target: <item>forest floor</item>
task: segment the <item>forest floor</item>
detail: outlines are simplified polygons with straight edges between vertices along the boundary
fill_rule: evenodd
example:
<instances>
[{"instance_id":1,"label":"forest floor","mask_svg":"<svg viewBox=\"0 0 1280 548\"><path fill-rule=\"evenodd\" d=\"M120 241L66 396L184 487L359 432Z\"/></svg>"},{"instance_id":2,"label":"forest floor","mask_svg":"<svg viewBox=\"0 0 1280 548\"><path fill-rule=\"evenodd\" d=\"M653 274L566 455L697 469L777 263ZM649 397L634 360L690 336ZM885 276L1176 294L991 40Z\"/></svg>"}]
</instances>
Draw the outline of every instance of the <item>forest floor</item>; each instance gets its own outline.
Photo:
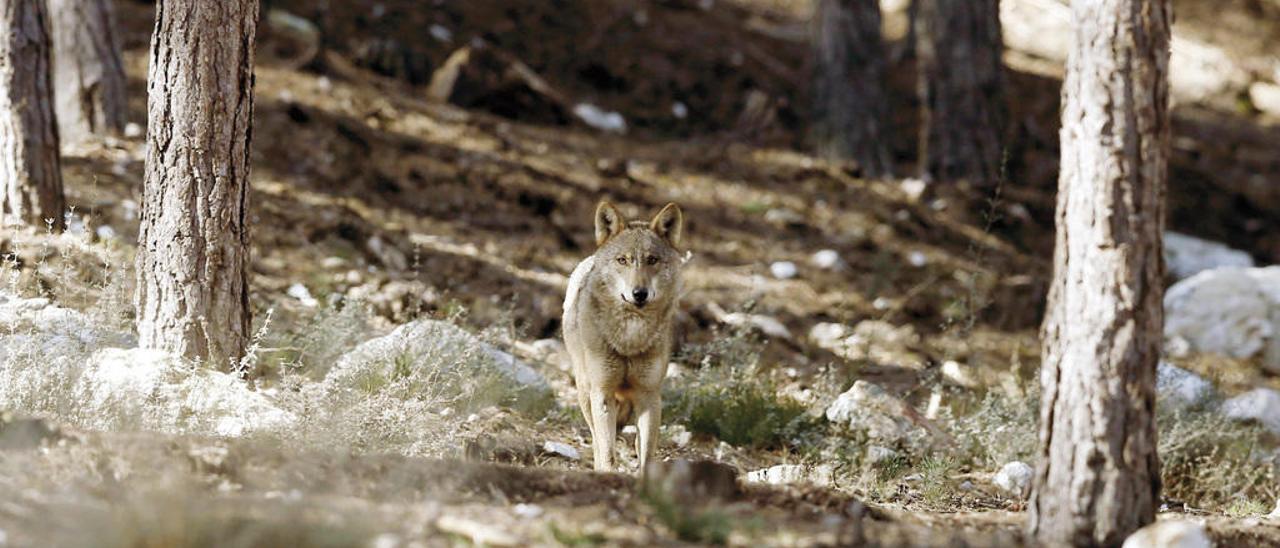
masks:
<instances>
[{"instance_id":1,"label":"forest floor","mask_svg":"<svg viewBox=\"0 0 1280 548\"><path fill-rule=\"evenodd\" d=\"M571 2L573 10L538 1L449 3L433 12L411 1L338 2L323 13L308 2L266 2L315 22L334 41L303 63L278 28L265 26L256 83L251 197L252 299L261 348L249 374L262 390L285 390L292 370L319 376L356 343L422 317L452 321L533 365L554 389L555 409L534 414L488 405L457 423L443 450L403 454L371 447L300 447L270 436L243 439L87 429L64 417L0 420L0 487L19 496L0 501L0 546L314 545L646 545L696 542L765 545L1013 546L1021 544L1026 502L992 482L1001 464L1033 458L1038 337L1051 251L1058 87L1051 64L1024 55L1011 63L1009 180L988 187L863 179L855 166L829 163L803 153L803 24L797 2L738 0L704 10L695 2ZM750 486L719 503L690 503L639 489L630 475L589 473L589 458L566 458L542 448L550 440L588 452L590 435L575 410L571 379L561 359L535 342L556 337L567 274L592 249L592 209L605 196L636 218L651 215L669 201L684 207L690 260L677 332L678 393L659 458L714 459L745 473L781 464L832 465L835 477L821 482ZM67 192L92 252L40 233L0 236L0 252L16 257L13 287L28 288L72 309L106 309L111 321L126 326L146 138L132 135L70 150L64 162ZM1280 260L1280 223L1255 183L1280 178L1280 130L1258 111L1208 102L1177 109L1170 200L1170 228L1242 247L1264 264ZM1279 495L1272 465L1253 463L1253 449L1276 444L1256 429L1225 430L1243 443L1170 455L1164 516L1202 519L1221 545L1280 545L1280 526L1263 518ZM862 455L868 443L823 422L822 409L857 380L873 382L916 409L928 408L943 447L873 463ZM124 0L119 4L131 93L130 121L144 123L150 6ZM460 83L450 103L429 99L432 70L473 37L483 38L504 66ZM910 57L895 40L891 76L893 153L907 171L916 127ZM1213 380L1224 396L1280 381L1241 361L1197 359L1178 364ZM897 342L852 356L813 331L823 323L871 329ZM757 415L787 433L749 434L731 444L727 425L699 426L698 413ZM599 132L574 117L571 107L586 100L625 114L627 133ZM551 95L510 77L512 55L555 87ZM1173 432L1192 440L1219 424L1197 415ZM342 333L342 302L367 305L358 327ZM729 382L766 399L738 405ZM797 275L778 278L770 265L793 262ZM1234 484L1219 477L1243 470L1259 479ZM840 257L834 266L813 262L826 249ZM689 442L668 441L691 429Z\"/></svg>"}]
</instances>

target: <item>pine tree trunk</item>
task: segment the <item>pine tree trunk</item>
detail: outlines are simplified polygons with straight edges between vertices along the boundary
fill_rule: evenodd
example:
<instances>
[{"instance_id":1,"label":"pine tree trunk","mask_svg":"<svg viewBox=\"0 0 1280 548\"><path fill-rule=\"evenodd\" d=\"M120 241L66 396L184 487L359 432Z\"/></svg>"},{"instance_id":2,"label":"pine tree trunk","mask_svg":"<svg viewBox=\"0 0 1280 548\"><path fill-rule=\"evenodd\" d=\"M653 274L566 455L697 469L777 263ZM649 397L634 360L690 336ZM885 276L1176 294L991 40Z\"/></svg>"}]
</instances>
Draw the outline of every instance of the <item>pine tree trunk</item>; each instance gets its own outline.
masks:
<instances>
[{"instance_id":1,"label":"pine tree trunk","mask_svg":"<svg viewBox=\"0 0 1280 548\"><path fill-rule=\"evenodd\" d=\"M1158 501L1159 467L1154 416L1156 370L1162 334L1162 232L1170 129L1168 82L1171 12L1170 0L1074 0L1073 7L1076 42L1070 55L1064 87L1054 276L1044 325L1040 449L1029 522L1031 534L1045 545L1118 546L1128 534L1153 520Z\"/></svg>"},{"instance_id":2,"label":"pine tree trunk","mask_svg":"<svg viewBox=\"0 0 1280 548\"><path fill-rule=\"evenodd\" d=\"M126 120L125 75L115 25L113 9L110 0L48 0L54 41L54 76L57 114L60 133L64 143L80 142L92 135L116 134L122 131Z\"/></svg>"},{"instance_id":3,"label":"pine tree trunk","mask_svg":"<svg viewBox=\"0 0 1280 548\"><path fill-rule=\"evenodd\" d=\"M43 0L0 0L0 226L18 225L49 226L59 231L63 225L64 200L59 153L59 142L52 102L50 75L50 45L48 19Z\"/></svg>"},{"instance_id":4,"label":"pine tree trunk","mask_svg":"<svg viewBox=\"0 0 1280 548\"><path fill-rule=\"evenodd\" d=\"M243 355L250 333L247 278L249 235L246 221L253 97L253 69L257 0L224 0L218 1L162 0L157 3L156 24L152 40L148 89L148 132L144 190L137 262L138 278L136 304L140 345L163 349L224 367Z\"/></svg>"},{"instance_id":5,"label":"pine tree trunk","mask_svg":"<svg viewBox=\"0 0 1280 548\"><path fill-rule=\"evenodd\" d=\"M890 175L892 168L884 133L887 102L884 91L885 55L881 37L881 17L878 0L817 0L811 25L814 79L813 103L814 139L819 154L830 159L856 161L864 174L872 177Z\"/></svg>"},{"instance_id":6,"label":"pine tree trunk","mask_svg":"<svg viewBox=\"0 0 1280 548\"><path fill-rule=\"evenodd\" d=\"M934 180L948 181L964 179L977 183L989 183L999 180L1003 152L1001 138L1004 115L1002 65L1002 41L997 0L917 0L915 27L919 94L922 105L922 122L919 143L920 168L924 177Z\"/></svg>"}]
</instances>

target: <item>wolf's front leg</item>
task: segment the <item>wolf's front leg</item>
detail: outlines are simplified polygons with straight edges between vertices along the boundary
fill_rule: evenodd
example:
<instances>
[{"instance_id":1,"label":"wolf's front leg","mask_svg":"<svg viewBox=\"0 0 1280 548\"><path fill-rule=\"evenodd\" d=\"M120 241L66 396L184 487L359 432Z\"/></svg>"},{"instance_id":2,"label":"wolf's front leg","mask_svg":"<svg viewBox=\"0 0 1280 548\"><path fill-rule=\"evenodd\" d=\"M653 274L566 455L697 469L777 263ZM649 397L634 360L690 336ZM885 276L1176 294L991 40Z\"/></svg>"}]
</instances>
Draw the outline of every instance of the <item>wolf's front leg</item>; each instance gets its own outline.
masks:
<instances>
[{"instance_id":1,"label":"wolf's front leg","mask_svg":"<svg viewBox=\"0 0 1280 548\"><path fill-rule=\"evenodd\" d=\"M638 395L634 404L637 413L637 453L639 460L639 469L641 474L645 474L647 462L655 455L659 439L659 426L661 422L661 394L658 389L650 393Z\"/></svg>"},{"instance_id":2,"label":"wolf's front leg","mask_svg":"<svg viewBox=\"0 0 1280 548\"><path fill-rule=\"evenodd\" d=\"M603 389L597 386L593 386L590 393L591 417L594 425L592 429L593 439L594 468L598 471L612 471L612 464L614 453L614 445L616 436L617 404L611 391Z\"/></svg>"}]
</instances>

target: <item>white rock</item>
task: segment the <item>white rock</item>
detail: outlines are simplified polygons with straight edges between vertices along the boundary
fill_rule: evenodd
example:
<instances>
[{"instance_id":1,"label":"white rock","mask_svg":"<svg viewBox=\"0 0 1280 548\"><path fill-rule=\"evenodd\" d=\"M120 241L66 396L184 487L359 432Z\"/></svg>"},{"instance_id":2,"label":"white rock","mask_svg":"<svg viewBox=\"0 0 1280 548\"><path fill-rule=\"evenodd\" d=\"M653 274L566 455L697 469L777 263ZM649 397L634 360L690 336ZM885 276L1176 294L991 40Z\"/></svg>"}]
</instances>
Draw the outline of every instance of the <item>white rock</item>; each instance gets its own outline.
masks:
<instances>
[{"instance_id":1,"label":"white rock","mask_svg":"<svg viewBox=\"0 0 1280 548\"><path fill-rule=\"evenodd\" d=\"M110 225L100 225L94 230L99 240L113 240L116 236L116 232Z\"/></svg>"},{"instance_id":2,"label":"white rock","mask_svg":"<svg viewBox=\"0 0 1280 548\"><path fill-rule=\"evenodd\" d=\"M294 283L288 288L287 293L290 296L300 301L303 306L310 307L316 307L319 303L311 294L305 285L298 283Z\"/></svg>"},{"instance_id":3,"label":"white rock","mask_svg":"<svg viewBox=\"0 0 1280 548\"><path fill-rule=\"evenodd\" d=\"M908 262L914 267L924 267L927 263L927 256L923 252L917 251L911 251L908 255Z\"/></svg>"},{"instance_id":4,"label":"white rock","mask_svg":"<svg viewBox=\"0 0 1280 548\"><path fill-rule=\"evenodd\" d=\"M928 182L918 178L908 178L901 181L900 186L909 199L914 202L919 200L927 188Z\"/></svg>"},{"instance_id":5,"label":"white rock","mask_svg":"<svg viewBox=\"0 0 1280 548\"><path fill-rule=\"evenodd\" d=\"M726 324L741 327L751 327L771 337L789 340L793 337L788 328L774 317L764 315L735 312L723 315L720 319Z\"/></svg>"},{"instance_id":6,"label":"white rock","mask_svg":"<svg viewBox=\"0 0 1280 548\"><path fill-rule=\"evenodd\" d=\"M1014 461L1008 463L1002 467L993 479L993 483L1008 493L1020 497L1031 481L1034 471L1028 464L1018 461Z\"/></svg>"},{"instance_id":7,"label":"white rock","mask_svg":"<svg viewBox=\"0 0 1280 548\"><path fill-rule=\"evenodd\" d=\"M391 270L402 271L408 268L408 260L404 252L395 246L386 242L378 236L371 236L367 242L367 246L370 252L381 262L383 266Z\"/></svg>"},{"instance_id":8,"label":"white rock","mask_svg":"<svg viewBox=\"0 0 1280 548\"><path fill-rule=\"evenodd\" d=\"M438 24L434 24L429 27L429 32L436 41L447 43L452 41L453 33L448 28Z\"/></svg>"},{"instance_id":9,"label":"white rock","mask_svg":"<svg viewBox=\"0 0 1280 548\"><path fill-rule=\"evenodd\" d=\"M668 439L679 448L684 448L692 441L692 433L686 429L683 425L676 424L668 427L664 427L664 438Z\"/></svg>"},{"instance_id":10,"label":"white rock","mask_svg":"<svg viewBox=\"0 0 1280 548\"><path fill-rule=\"evenodd\" d=\"M521 387L550 392L550 386L542 375L515 357L489 345L459 326L439 320L421 319L399 326L387 335L367 341L341 357L325 377L324 384L327 390L354 388L372 375L378 375L385 380L407 375L397 371L397 367L408 366L408 375L435 374L441 371L457 370L463 373L488 370L506 376Z\"/></svg>"},{"instance_id":11,"label":"white rock","mask_svg":"<svg viewBox=\"0 0 1280 548\"><path fill-rule=\"evenodd\" d=\"M1276 506L1274 510L1267 516L1265 516L1269 519L1280 519L1280 501L1278 501Z\"/></svg>"},{"instance_id":12,"label":"white rock","mask_svg":"<svg viewBox=\"0 0 1280 548\"><path fill-rule=\"evenodd\" d=\"M941 373L944 379L949 382L958 386L966 388L978 388L982 384L970 367L962 365L954 360L946 360L941 367Z\"/></svg>"},{"instance_id":13,"label":"white rock","mask_svg":"<svg viewBox=\"0 0 1280 548\"><path fill-rule=\"evenodd\" d=\"M570 445L560 442L550 440L543 443L543 451L550 454L554 454L575 461L580 460L580 454L577 449Z\"/></svg>"},{"instance_id":14,"label":"white rock","mask_svg":"<svg viewBox=\"0 0 1280 548\"><path fill-rule=\"evenodd\" d=\"M1140 529L1128 537L1123 544L1123 548L1212 548L1213 544L1203 525L1187 520L1163 520L1149 525Z\"/></svg>"},{"instance_id":15,"label":"white rock","mask_svg":"<svg viewBox=\"0 0 1280 548\"><path fill-rule=\"evenodd\" d=\"M638 434L638 430L637 425L629 424L624 426L621 430L622 435L630 436L634 436Z\"/></svg>"},{"instance_id":16,"label":"white rock","mask_svg":"<svg viewBox=\"0 0 1280 548\"><path fill-rule=\"evenodd\" d=\"M825 249L815 252L810 258L810 264L818 268L828 270L840 268L842 262L838 252L831 249Z\"/></svg>"},{"instance_id":17,"label":"white rock","mask_svg":"<svg viewBox=\"0 0 1280 548\"><path fill-rule=\"evenodd\" d=\"M824 347L835 344L845 337L848 331L844 325L835 323L824 322L814 325L809 332L809 337L814 343Z\"/></svg>"},{"instance_id":18,"label":"white rock","mask_svg":"<svg viewBox=\"0 0 1280 548\"><path fill-rule=\"evenodd\" d=\"M1280 86L1272 82L1265 82L1259 81L1250 85L1248 90L1251 103L1259 110L1268 114L1275 116L1280 116Z\"/></svg>"},{"instance_id":19,"label":"white rock","mask_svg":"<svg viewBox=\"0 0 1280 548\"><path fill-rule=\"evenodd\" d=\"M877 445L869 445L866 450L866 458L868 463L875 464L891 461L899 456L898 452L889 448Z\"/></svg>"},{"instance_id":20,"label":"white rock","mask_svg":"<svg viewBox=\"0 0 1280 548\"><path fill-rule=\"evenodd\" d=\"M536 518L542 515L544 511L542 507L535 504L520 503L513 506L513 511L517 516L528 519Z\"/></svg>"},{"instance_id":21,"label":"white rock","mask_svg":"<svg viewBox=\"0 0 1280 548\"><path fill-rule=\"evenodd\" d=\"M1280 434L1280 392L1269 388L1256 388L1250 391L1227 400L1222 407L1222 411L1228 418L1245 421L1256 421L1273 433Z\"/></svg>"},{"instance_id":22,"label":"white rock","mask_svg":"<svg viewBox=\"0 0 1280 548\"><path fill-rule=\"evenodd\" d=\"M1192 407L1202 404L1214 394L1214 388L1211 382L1191 372L1168 363L1160 361L1157 370L1157 394L1165 401L1179 408Z\"/></svg>"},{"instance_id":23,"label":"white rock","mask_svg":"<svg viewBox=\"0 0 1280 548\"><path fill-rule=\"evenodd\" d=\"M180 358L162 351L145 349L113 349L100 350L90 358L74 387L74 391L84 406L80 413L86 417L87 427L105 430L131 426L171 433L199 433L236 437L259 431L280 431L294 424L297 417L280 409L264 395L249 388L247 383L231 375L189 364Z\"/></svg>"},{"instance_id":24,"label":"white rock","mask_svg":"<svg viewBox=\"0 0 1280 548\"><path fill-rule=\"evenodd\" d=\"M624 118L619 112L606 111L595 105L587 103L579 103L572 108L574 115L591 127L604 131L622 134L627 132L627 126Z\"/></svg>"},{"instance_id":25,"label":"white rock","mask_svg":"<svg viewBox=\"0 0 1280 548\"><path fill-rule=\"evenodd\" d=\"M390 533L383 533L375 537L370 541L369 546L371 548L397 548L400 544L400 539L397 535Z\"/></svg>"},{"instance_id":26,"label":"white rock","mask_svg":"<svg viewBox=\"0 0 1280 548\"><path fill-rule=\"evenodd\" d=\"M677 101L673 103L671 109L672 115L678 119L683 119L687 118L688 114L688 107L682 102Z\"/></svg>"},{"instance_id":27,"label":"white rock","mask_svg":"<svg viewBox=\"0 0 1280 548\"><path fill-rule=\"evenodd\" d=\"M787 261L778 261L770 264L770 272L776 279L789 279L795 277L799 271L793 262Z\"/></svg>"},{"instance_id":28,"label":"white rock","mask_svg":"<svg viewBox=\"0 0 1280 548\"><path fill-rule=\"evenodd\" d=\"M1179 280L1192 276L1200 272L1220 267L1254 267L1254 262L1248 253L1231 248L1223 244L1173 232L1164 232L1164 254L1170 275Z\"/></svg>"},{"instance_id":29,"label":"white rock","mask_svg":"<svg viewBox=\"0 0 1280 548\"><path fill-rule=\"evenodd\" d=\"M784 464L750 472L745 476L746 482L776 485L808 483L821 486L829 486L833 484L834 468L830 465L804 466L806 465Z\"/></svg>"},{"instance_id":30,"label":"white rock","mask_svg":"<svg viewBox=\"0 0 1280 548\"><path fill-rule=\"evenodd\" d=\"M870 439L887 445L920 442L923 432L906 415L909 411L909 406L877 385L863 380L857 380L849 390L839 395L825 410L827 420L852 430L866 432Z\"/></svg>"},{"instance_id":31,"label":"white rock","mask_svg":"<svg viewBox=\"0 0 1280 548\"><path fill-rule=\"evenodd\" d=\"M129 122L125 124L124 132L124 136L128 138L137 138L143 136L143 129L141 125L133 122Z\"/></svg>"},{"instance_id":32,"label":"white rock","mask_svg":"<svg viewBox=\"0 0 1280 548\"><path fill-rule=\"evenodd\" d=\"M1274 372L1280 372L1280 315L1280 267L1261 268L1220 268L1204 271L1174 284L1164 295L1165 321L1164 336L1167 346L1184 341L1191 350L1219 354L1237 358L1261 356L1264 367Z\"/></svg>"}]
</instances>

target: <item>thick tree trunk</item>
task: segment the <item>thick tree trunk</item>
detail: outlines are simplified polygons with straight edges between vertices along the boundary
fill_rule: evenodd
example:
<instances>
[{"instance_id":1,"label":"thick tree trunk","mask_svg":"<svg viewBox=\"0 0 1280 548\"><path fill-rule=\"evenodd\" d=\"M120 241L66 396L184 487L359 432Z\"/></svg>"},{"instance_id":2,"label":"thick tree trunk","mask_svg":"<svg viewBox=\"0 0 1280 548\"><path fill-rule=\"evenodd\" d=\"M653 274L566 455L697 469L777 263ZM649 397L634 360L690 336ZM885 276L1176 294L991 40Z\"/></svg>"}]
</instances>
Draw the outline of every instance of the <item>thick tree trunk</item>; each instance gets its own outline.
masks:
<instances>
[{"instance_id":1,"label":"thick tree trunk","mask_svg":"<svg viewBox=\"0 0 1280 548\"><path fill-rule=\"evenodd\" d=\"M157 3L156 24L152 40L148 89L148 129L144 192L137 262L138 277L136 304L140 345L163 349L224 367L244 353L250 329L247 278L249 236L246 222L253 101L253 69L257 0L186 1L162 0Z\"/></svg>"},{"instance_id":2,"label":"thick tree trunk","mask_svg":"<svg viewBox=\"0 0 1280 548\"><path fill-rule=\"evenodd\" d=\"M1054 276L1044 325L1040 449L1029 523L1033 537L1047 545L1118 546L1129 533L1153 520L1158 499L1159 475L1154 418L1154 385L1162 331L1162 231L1170 129L1168 81L1171 13L1170 0L1077 0L1072 3L1076 40L1068 62L1064 91Z\"/></svg>"},{"instance_id":3,"label":"thick tree trunk","mask_svg":"<svg viewBox=\"0 0 1280 548\"><path fill-rule=\"evenodd\" d=\"M64 143L81 142L91 135L114 134L122 131L126 120L125 75L115 26L114 15L110 0L48 0L54 43L54 76L57 114L60 133Z\"/></svg>"},{"instance_id":4,"label":"thick tree trunk","mask_svg":"<svg viewBox=\"0 0 1280 548\"><path fill-rule=\"evenodd\" d=\"M925 178L945 181L963 179L979 183L996 182L1001 175L1002 149L1001 137L1004 117L1002 65L1002 41L997 0L917 0L915 26L919 94L922 106L922 122L919 143L920 168Z\"/></svg>"},{"instance_id":5,"label":"thick tree trunk","mask_svg":"<svg viewBox=\"0 0 1280 548\"><path fill-rule=\"evenodd\" d=\"M885 55L881 37L881 17L878 0L817 0L811 26L813 57L813 92L814 140L819 154L830 159L856 161L865 175L874 176L890 175L892 168L884 134L887 103L884 90Z\"/></svg>"},{"instance_id":6,"label":"thick tree trunk","mask_svg":"<svg viewBox=\"0 0 1280 548\"><path fill-rule=\"evenodd\" d=\"M59 155L59 142L52 102L50 75L50 44L48 19L43 0L0 0L0 225L51 225L55 230L63 227L64 200Z\"/></svg>"}]
</instances>

